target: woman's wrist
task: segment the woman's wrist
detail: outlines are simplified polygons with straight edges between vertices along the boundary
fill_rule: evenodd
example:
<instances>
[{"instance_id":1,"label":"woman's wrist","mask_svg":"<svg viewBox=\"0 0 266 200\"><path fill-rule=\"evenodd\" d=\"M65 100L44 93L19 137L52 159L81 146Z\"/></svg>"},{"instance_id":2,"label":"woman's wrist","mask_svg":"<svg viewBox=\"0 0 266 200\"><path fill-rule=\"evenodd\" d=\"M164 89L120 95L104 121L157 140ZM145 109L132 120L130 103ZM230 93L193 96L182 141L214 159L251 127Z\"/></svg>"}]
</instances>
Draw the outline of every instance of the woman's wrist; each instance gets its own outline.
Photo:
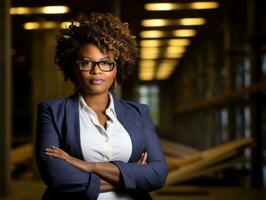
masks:
<instances>
[{"instance_id":1,"label":"woman's wrist","mask_svg":"<svg viewBox=\"0 0 266 200\"><path fill-rule=\"evenodd\" d=\"M95 162L92 162L88 164L88 170L93 173L97 173L97 166L98 166L97 162L93 163Z\"/></svg>"}]
</instances>

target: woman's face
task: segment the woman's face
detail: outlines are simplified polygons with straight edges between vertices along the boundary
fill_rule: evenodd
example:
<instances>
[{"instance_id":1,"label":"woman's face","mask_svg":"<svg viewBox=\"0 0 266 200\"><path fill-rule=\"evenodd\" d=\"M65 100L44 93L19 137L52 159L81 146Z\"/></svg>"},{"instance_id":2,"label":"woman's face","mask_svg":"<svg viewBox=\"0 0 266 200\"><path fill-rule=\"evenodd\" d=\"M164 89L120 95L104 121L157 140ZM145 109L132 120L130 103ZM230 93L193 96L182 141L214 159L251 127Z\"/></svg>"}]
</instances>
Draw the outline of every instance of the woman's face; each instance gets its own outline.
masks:
<instances>
[{"instance_id":1,"label":"woman's face","mask_svg":"<svg viewBox=\"0 0 266 200\"><path fill-rule=\"evenodd\" d=\"M86 95L86 94L91 95L107 93L113 82L116 76L117 71L116 66L114 67L112 71L107 72L103 71L100 69L98 64L91 68L93 69L91 70L80 70L79 66L77 66L76 71L76 76L79 86L81 92ZM79 49L78 60L81 61L92 61L96 62L105 61L100 64L108 63L112 63L114 61L114 57L112 53L109 52L105 53L101 52L98 47L93 44L87 44L83 46L82 46L80 50Z\"/></svg>"}]
</instances>

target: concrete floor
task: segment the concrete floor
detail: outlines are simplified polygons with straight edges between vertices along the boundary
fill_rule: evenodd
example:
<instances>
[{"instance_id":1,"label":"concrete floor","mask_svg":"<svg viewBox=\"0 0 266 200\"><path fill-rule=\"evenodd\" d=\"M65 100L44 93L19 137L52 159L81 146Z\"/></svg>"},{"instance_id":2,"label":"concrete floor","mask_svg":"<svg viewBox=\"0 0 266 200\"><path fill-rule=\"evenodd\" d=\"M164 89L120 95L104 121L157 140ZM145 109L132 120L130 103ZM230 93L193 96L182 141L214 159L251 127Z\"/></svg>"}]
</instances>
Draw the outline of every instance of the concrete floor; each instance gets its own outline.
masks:
<instances>
[{"instance_id":1,"label":"concrete floor","mask_svg":"<svg viewBox=\"0 0 266 200\"><path fill-rule=\"evenodd\" d=\"M184 186L174 186L176 187L166 188L156 192L152 193L154 200L266 200L266 189L260 190L248 189L236 187L206 187ZM22 180L12 181L11 190L11 194L7 197L0 197L0 200L37 200L41 199L42 194L46 186L41 181L31 180L25 179L27 180Z\"/></svg>"}]
</instances>

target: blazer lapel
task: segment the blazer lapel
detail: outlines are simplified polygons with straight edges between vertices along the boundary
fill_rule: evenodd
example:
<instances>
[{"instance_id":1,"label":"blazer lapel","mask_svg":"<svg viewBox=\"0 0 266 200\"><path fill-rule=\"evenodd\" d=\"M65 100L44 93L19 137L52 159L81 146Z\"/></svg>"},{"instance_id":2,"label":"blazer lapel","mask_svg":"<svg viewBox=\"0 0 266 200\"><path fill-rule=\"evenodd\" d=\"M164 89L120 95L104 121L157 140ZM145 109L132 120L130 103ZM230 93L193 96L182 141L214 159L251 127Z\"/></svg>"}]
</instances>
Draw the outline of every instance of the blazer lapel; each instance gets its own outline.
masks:
<instances>
[{"instance_id":1,"label":"blazer lapel","mask_svg":"<svg viewBox=\"0 0 266 200\"><path fill-rule=\"evenodd\" d=\"M65 120L66 130L66 134L65 138L66 144L65 149L66 147L68 151L72 153L72 155L84 160L84 159L81 148L80 139L80 133L79 114L79 99L77 94L74 95L69 97L66 102L65 111L66 116Z\"/></svg>"},{"instance_id":2,"label":"blazer lapel","mask_svg":"<svg viewBox=\"0 0 266 200\"><path fill-rule=\"evenodd\" d=\"M136 120L136 116L131 112L128 109L121 101L121 100L114 96L113 97L116 114L118 119L127 131L129 134L131 139L132 145L132 152L129 162L131 161L135 161L139 159L139 155L141 154L143 149L138 147L140 147L141 139L139 136L140 128L139 122L140 121Z\"/></svg>"}]
</instances>

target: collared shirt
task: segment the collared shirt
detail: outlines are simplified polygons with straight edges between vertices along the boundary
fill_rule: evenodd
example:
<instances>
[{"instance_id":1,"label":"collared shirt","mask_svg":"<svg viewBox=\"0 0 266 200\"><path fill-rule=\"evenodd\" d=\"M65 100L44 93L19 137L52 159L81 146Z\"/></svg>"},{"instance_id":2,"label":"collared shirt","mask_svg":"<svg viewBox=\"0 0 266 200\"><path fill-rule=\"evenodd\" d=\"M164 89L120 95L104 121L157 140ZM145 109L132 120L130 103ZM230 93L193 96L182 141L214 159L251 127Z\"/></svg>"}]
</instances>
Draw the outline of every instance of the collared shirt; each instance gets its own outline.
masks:
<instances>
[{"instance_id":1,"label":"collared shirt","mask_svg":"<svg viewBox=\"0 0 266 200\"><path fill-rule=\"evenodd\" d=\"M79 108L80 130L80 136L81 146L82 152L86 161L91 162L103 162L118 161L128 162L132 152L132 145L130 137L126 130L117 118L114 106L113 98L111 94L109 94L109 105L105 112L109 119L108 120L105 128L100 124L96 112L92 108L87 105L84 99L80 94L79 99ZM105 192L99 194L98 200L128 200L133 199L128 195L124 193L110 191L112 192Z\"/></svg>"}]
</instances>

